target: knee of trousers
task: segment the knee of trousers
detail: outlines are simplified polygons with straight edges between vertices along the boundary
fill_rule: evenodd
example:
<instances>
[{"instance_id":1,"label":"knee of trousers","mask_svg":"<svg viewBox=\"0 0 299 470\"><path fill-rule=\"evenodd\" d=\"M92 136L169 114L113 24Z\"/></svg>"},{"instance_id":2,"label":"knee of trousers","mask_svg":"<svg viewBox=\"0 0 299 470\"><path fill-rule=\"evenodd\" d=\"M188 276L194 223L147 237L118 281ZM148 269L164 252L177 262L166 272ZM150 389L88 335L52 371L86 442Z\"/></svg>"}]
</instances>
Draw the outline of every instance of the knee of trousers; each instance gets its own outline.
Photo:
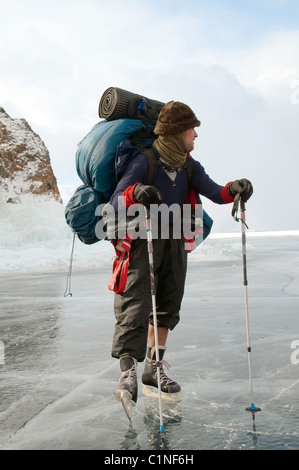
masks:
<instances>
[{"instance_id":1,"label":"knee of trousers","mask_svg":"<svg viewBox=\"0 0 299 470\"><path fill-rule=\"evenodd\" d=\"M129 355L135 358L138 362L142 362L145 358L147 342L149 317L151 309L151 301L150 296L144 296L142 300L134 299L125 299L126 295L122 295L116 294L114 308L116 320L112 349L112 356L117 358L125 355Z\"/></svg>"},{"instance_id":2,"label":"knee of trousers","mask_svg":"<svg viewBox=\"0 0 299 470\"><path fill-rule=\"evenodd\" d=\"M119 358L126 355L133 357L139 362L141 362L145 359L146 353L147 344L148 328L148 322L145 327L134 328L132 329L129 325L126 329L122 328L118 328L116 324L113 340L111 353L112 357Z\"/></svg>"},{"instance_id":3,"label":"knee of trousers","mask_svg":"<svg viewBox=\"0 0 299 470\"><path fill-rule=\"evenodd\" d=\"M165 327L169 329L169 330L173 330L176 327L180 320L180 313L178 312L173 313L163 312L157 312L157 326L160 327ZM152 313L150 314L149 323L154 326L153 314Z\"/></svg>"}]
</instances>

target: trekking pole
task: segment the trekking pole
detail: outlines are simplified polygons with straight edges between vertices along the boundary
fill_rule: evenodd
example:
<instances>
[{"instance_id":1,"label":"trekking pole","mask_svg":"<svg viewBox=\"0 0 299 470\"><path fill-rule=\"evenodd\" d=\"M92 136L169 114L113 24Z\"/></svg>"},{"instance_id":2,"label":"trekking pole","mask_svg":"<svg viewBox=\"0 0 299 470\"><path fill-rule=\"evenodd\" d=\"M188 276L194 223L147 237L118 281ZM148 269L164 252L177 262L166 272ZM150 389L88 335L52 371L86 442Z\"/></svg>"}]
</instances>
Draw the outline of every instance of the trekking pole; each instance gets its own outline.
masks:
<instances>
[{"instance_id":1,"label":"trekking pole","mask_svg":"<svg viewBox=\"0 0 299 470\"><path fill-rule=\"evenodd\" d=\"M245 218L245 202L241 199L240 194L237 194L235 198L232 213L232 215L237 222L241 221L242 241L243 268L243 278L244 288L245 304L246 324L247 346L248 357L249 377L250 384L251 406L245 409L252 413L253 421L255 418L255 413L262 410L254 405L252 372L251 357L250 333L249 322L248 295L247 288L248 284L247 273L246 248L246 228L248 228ZM240 220L237 216L238 208L240 202L240 208L241 216Z\"/></svg>"},{"instance_id":2,"label":"trekking pole","mask_svg":"<svg viewBox=\"0 0 299 470\"><path fill-rule=\"evenodd\" d=\"M71 288L71 278L72 274L73 258L74 254L75 240L76 234L75 231L73 235L72 248L71 252L69 270L67 276L66 286L64 294L64 297L68 297L68 296L72 297Z\"/></svg>"},{"instance_id":3,"label":"trekking pole","mask_svg":"<svg viewBox=\"0 0 299 470\"><path fill-rule=\"evenodd\" d=\"M160 427L160 432L165 431L163 420L162 408L161 389L160 366L158 335L157 318L156 303L155 280L154 267L153 252L152 229L150 214L150 210L148 208L146 211L146 220L147 238L147 242L149 258L150 273L151 291L153 312L154 330L155 344L155 348L157 368L158 397L159 403Z\"/></svg>"}]
</instances>

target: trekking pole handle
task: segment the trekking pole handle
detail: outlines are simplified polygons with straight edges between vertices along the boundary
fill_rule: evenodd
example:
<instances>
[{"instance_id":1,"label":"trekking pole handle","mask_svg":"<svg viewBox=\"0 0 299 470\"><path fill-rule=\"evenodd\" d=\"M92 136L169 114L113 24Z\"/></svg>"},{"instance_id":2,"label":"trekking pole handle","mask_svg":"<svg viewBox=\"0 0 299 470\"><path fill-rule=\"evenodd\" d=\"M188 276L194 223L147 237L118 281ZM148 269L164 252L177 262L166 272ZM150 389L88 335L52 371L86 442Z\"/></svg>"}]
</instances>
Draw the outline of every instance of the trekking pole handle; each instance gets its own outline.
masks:
<instances>
[{"instance_id":1,"label":"trekking pole handle","mask_svg":"<svg viewBox=\"0 0 299 470\"><path fill-rule=\"evenodd\" d=\"M240 198L240 208L241 212L245 212L246 210L245 205L245 201L242 200L242 198Z\"/></svg>"},{"instance_id":2,"label":"trekking pole handle","mask_svg":"<svg viewBox=\"0 0 299 470\"><path fill-rule=\"evenodd\" d=\"M239 205L240 199L240 193L237 193L234 199L232 211L231 216L236 220L234 221L239 221L238 217L237 217Z\"/></svg>"},{"instance_id":3,"label":"trekking pole handle","mask_svg":"<svg viewBox=\"0 0 299 470\"><path fill-rule=\"evenodd\" d=\"M240 204L240 209L241 213L244 213L246 210L245 203L246 202L242 200L241 195L240 193L237 193L234 199L234 201L231 215L235 220L235 221L239 222L240 220L237 215L238 214L239 206ZM245 216L242 218L241 216L241 221L242 219L245 223Z\"/></svg>"}]
</instances>

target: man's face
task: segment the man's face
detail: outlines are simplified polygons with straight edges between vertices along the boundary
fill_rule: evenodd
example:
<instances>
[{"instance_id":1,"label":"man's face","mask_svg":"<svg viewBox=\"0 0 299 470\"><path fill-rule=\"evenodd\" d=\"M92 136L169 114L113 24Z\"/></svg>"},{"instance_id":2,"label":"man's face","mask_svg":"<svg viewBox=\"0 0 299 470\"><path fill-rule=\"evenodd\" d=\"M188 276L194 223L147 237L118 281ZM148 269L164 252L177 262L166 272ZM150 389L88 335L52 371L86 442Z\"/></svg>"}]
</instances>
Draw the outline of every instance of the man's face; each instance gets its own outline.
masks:
<instances>
[{"instance_id":1,"label":"man's face","mask_svg":"<svg viewBox=\"0 0 299 470\"><path fill-rule=\"evenodd\" d=\"M184 131L183 133L188 149L189 153L190 152L194 149L194 141L198 136L198 135L194 128Z\"/></svg>"}]
</instances>

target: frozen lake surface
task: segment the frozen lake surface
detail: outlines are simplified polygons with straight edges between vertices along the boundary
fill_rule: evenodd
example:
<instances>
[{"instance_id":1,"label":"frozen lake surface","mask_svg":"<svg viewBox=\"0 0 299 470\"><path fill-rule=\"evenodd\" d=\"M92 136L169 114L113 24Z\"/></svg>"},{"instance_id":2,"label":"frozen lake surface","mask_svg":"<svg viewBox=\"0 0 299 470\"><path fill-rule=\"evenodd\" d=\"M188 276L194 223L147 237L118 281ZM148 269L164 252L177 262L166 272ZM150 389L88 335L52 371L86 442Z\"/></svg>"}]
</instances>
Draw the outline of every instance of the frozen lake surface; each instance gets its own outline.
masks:
<instances>
[{"instance_id":1,"label":"frozen lake surface","mask_svg":"<svg viewBox=\"0 0 299 470\"><path fill-rule=\"evenodd\" d=\"M170 335L165 359L172 365L168 374L182 385L182 402L176 405L163 404L164 423L167 430L163 449L175 450L228 449L299 449L299 234L292 236L247 237L248 286L254 394L255 404L263 410L256 415L255 428L250 414L244 410L251 404L248 371L241 249L241 237L207 239L203 248L191 255L180 324ZM63 297L68 265L56 272L48 271L44 266L42 272L12 271L0 274L0 339L5 357L0 364L0 450L42 449L161 450L158 403L142 395L141 380L143 364L138 367L140 388L131 428L119 402L114 399L113 392L120 375L118 361L109 357L114 325L113 296L106 288L111 275L110 262L98 269L78 269L75 258L72 282L72 297Z\"/></svg>"}]
</instances>

